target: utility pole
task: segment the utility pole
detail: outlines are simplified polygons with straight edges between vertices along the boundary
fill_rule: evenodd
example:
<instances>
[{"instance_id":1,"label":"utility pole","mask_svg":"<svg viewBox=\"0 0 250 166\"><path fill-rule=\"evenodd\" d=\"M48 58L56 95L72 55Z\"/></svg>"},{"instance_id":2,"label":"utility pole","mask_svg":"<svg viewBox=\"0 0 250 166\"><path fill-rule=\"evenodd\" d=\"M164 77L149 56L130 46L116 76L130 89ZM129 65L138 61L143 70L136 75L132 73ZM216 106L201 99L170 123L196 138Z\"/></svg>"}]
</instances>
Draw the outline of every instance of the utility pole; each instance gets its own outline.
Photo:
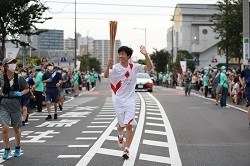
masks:
<instances>
[{"instance_id":1,"label":"utility pole","mask_svg":"<svg viewBox=\"0 0 250 166\"><path fill-rule=\"evenodd\" d=\"M76 60L77 55L76 57L77 51L76 53L77 45L77 40L76 27L76 0L75 1L75 49L74 62L74 68L76 68L76 64L77 58Z\"/></svg>"},{"instance_id":2,"label":"utility pole","mask_svg":"<svg viewBox=\"0 0 250 166\"><path fill-rule=\"evenodd\" d=\"M243 63L244 65L248 65L249 53L249 0L243 0Z\"/></svg>"},{"instance_id":3,"label":"utility pole","mask_svg":"<svg viewBox=\"0 0 250 166\"><path fill-rule=\"evenodd\" d=\"M229 47L228 44L229 46L228 39L229 41L228 30L228 25L227 27L228 23L228 0L226 0L226 69L228 69L228 60L229 56L228 58L229 54Z\"/></svg>"}]
</instances>

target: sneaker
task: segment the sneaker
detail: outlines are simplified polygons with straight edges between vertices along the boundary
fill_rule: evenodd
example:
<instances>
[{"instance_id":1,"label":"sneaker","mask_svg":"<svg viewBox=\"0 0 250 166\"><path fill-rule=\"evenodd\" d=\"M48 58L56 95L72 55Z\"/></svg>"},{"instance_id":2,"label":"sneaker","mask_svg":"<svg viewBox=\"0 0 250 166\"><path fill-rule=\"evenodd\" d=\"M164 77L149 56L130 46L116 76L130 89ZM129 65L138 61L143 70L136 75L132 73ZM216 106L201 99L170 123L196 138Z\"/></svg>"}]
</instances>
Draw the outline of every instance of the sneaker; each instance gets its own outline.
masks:
<instances>
[{"instance_id":1,"label":"sneaker","mask_svg":"<svg viewBox=\"0 0 250 166\"><path fill-rule=\"evenodd\" d=\"M19 157L21 154L20 155L21 149L22 148L15 148L14 157Z\"/></svg>"},{"instance_id":2,"label":"sneaker","mask_svg":"<svg viewBox=\"0 0 250 166\"><path fill-rule=\"evenodd\" d=\"M51 115L48 115L46 119L47 120L51 120L52 119Z\"/></svg>"},{"instance_id":3,"label":"sneaker","mask_svg":"<svg viewBox=\"0 0 250 166\"><path fill-rule=\"evenodd\" d=\"M11 149L6 150L6 148L2 157L4 159L8 159L10 154L11 154Z\"/></svg>"},{"instance_id":4,"label":"sneaker","mask_svg":"<svg viewBox=\"0 0 250 166\"><path fill-rule=\"evenodd\" d=\"M121 149L124 145L124 139L122 135L121 139L118 135L118 145Z\"/></svg>"},{"instance_id":5,"label":"sneaker","mask_svg":"<svg viewBox=\"0 0 250 166\"><path fill-rule=\"evenodd\" d=\"M63 105L59 104L59 109L62 110L62 106Z\"/></svg>"},{"instance_id":6,"label":"sneaker","mask_svg":"<svg viewBox=\"0 0 250 166\"><path fill-rule=\"evenodd\" d=\"M22 121L22 126L25 126L25 121Z\"/></svg>"},{"instance_id":7,"label":"sneaker","mask_svg":"<svg viewBox=\"0 0 250 166\"><path fill-rule=\"evenodd\" d=\"M129 152L126 148L123 153L123 156L121 156L125 159L128 159L129 157Z\"/></svg>"},{"instance_id":8,"label":"sneaker","mask_svg":"<svg viewBox=\"0 0 250 166\"><path fill-rule=\"evenodd\" d=\"M218 105L218 103L217 101L215 105L219 106Z\"/></svg>"},{"instance_id":9,"label":"sneaker","mask_svg":"<svg viewBox=\"0 0 250 166\"><path fill-rule=\"evenodd\" d=\"M54 114L54 119L58 119L57 114Z\"/></svg>"}]
</instances>

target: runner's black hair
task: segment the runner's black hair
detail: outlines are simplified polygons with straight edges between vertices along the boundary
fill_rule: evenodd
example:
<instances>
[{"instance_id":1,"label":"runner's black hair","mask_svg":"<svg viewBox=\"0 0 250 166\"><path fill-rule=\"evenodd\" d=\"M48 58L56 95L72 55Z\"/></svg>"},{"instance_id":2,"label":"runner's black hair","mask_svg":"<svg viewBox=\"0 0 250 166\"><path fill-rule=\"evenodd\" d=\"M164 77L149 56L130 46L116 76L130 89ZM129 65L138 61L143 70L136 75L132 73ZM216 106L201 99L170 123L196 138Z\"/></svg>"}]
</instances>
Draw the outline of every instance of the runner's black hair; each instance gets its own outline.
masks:
<instances>
[{"instance_id":1,"label":"runner's black hair","mask_svg":"<svg viewBox=\"0 0 250 166\"><path fill-rule=\"evenodd\" d=\"M129 55L129 59L131 57L133 53L133 49L126 46L121 46L118 50L118 54L123 51L127 54L128 57Z\"/></svg>"}]
</instances>

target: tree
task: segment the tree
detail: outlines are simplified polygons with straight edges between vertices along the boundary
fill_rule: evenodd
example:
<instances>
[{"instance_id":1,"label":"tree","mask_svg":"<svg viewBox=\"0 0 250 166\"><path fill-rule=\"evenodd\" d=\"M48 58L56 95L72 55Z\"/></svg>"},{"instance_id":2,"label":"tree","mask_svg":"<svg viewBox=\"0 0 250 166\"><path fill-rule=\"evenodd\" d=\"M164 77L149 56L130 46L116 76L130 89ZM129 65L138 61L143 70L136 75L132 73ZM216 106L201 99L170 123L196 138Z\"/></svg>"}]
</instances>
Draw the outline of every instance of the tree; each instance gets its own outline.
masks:
<instances>
[{"instance_id":1,"label":"tree","mask_svg":"<svg viewBox=\"0 0 250 166\"><path fill-rule=\"evenodd\" d=\"M92 57L89 55L84 55L82 56L77 57L78 60L81 61L80 65L80 69L81 71L85 71L92 70L93 67L97 73L101 73L101 64L99 60L94 57Z\"/></svg>"},{"instance_id":2,"label":"tree","mask_svg":"<svg viewBox=\"0 0 250 166\"><path fill-rule=\"evenodd\" d=\"M19 40L19 35L21 34L29 36L39 34L45 31L43 30L38 31L37 25L43 23L47 20L52 19L51 17L43 17L43 14L48 8L38 0L1 0L0 3L0 38L2 45L2 53L1 55L3 56L5 52L5 43L6 41L10 41L16 45L20 44L22 46L26 46L29 44Z\"/></svg>"},{"instance_id":3,"label":"tree","mask_svg":"<svg viewBox=\"0 0 250 166\"><path fill-rule=\"evenodd\" d=\"M195 64L193 60L193 57L188 51L184 50L180 50L177 52L177 56L176 61L173 65L173 69L176 70L181 70L180 61L187 61L187 68L193 71L195 70Z\"/></svg>"},{"instance_id":4,"label":"tree","mask_svg":"<svg viewBox=\"0 0 250 166\"><path fill-rule=\"evenodd\" d=\"M243 21L242 17L243 15L243 11L242 7L243 5L243 1L241 0L221 0L217 2L218 6L219 13L213 15L211 20L214 24L213 30L218 34L217 39L221 39L221 40L218 45L223 50L228 53L226 55L228 59L233 58L238 58L240 64L240 59L242 59L242 51L243 25Z\"/></svg>"},{"instance_id":5,"label":"tree","mask_svg":"<svg viewBox=\"0 0 250 166\"><path fill-rule=\"evenodd\" d=\"M159 51L156 48L155 50L151 55L150 53L150 57L152 61L155 68L153 69L157 72L166 72L167 70L167 66L169 59L170 55L169 52L168 52L163 49Z\"/></svg>"},{"instance_id":6,"label":"tree","mask_svg":"<svg viewBox=\"0 0 250 166\"><path fill-rule=\"evenodd\" d=\"M146 61L142 59L139 59L138 62L140 64L146 65Z\"/></svg>"}]
</instances>

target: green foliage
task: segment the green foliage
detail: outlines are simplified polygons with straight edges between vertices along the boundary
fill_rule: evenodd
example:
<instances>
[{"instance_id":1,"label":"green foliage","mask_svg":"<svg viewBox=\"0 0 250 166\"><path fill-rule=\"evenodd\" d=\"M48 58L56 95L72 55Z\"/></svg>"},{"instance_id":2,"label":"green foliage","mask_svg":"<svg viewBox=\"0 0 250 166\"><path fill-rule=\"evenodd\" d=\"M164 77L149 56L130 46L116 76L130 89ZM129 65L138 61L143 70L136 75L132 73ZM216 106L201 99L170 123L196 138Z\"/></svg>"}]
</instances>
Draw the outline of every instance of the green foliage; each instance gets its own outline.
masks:
<instances>
[{"instance_id":1,"label":"green foliage","mask_svg":"<svg viewBox=\"0 0 250 166\"><path fill-rule=\"evenodd\" d=\"M142 59L139 59L138 62L140 64L146 65L146 61Z\"/></svg>"},{"instance_id":2,"label":"green foliage","mask_svg":"<svg viewBox=\"0 0 250 166\"><path fill-rule=\"evenodd\" d=\"M99 60L94 57L92 57L88 55L85 55L77 57L78 60L81 61L80 68L81 71L86 71L90 70L88 71L92 70L93 67L97 73L101 73L101 64Z\"/></svg>"},{"instance_id":3,"label":"green foliage","mask_svg":"<svg viewBox=\"0 0 250 166\"><path fill-rule=\"evenodd\" d=\"M180 50L177 52L177 56L176 61L173 65L174 66L171 66L173 70L177 70L180 71L182 70L180 65L180 61L187 61L187 69L189 69L193 71L195 70L195 63L193 61L193 57L188 51L184 50Z\"/></svg>"},{"instance_id":4,"label":"green foliage","mask_svg":"<svg viewBox=\"0 0 250 166\"><path fill-rule=\"evenodd\" d=\"M169 52L168 52L164 50L163 49L159 51L156 48L155 50L151 55L150 53L150 57L155 68L153 69L157 72L166 72L167 70L167 63L168 65L170 55Z\"/></svg>"},{"instance_id":5,"label":"green foliage","mask_svg":"<svg viewBox=\"0 0 250 166\"><path fill-rule=\"evenodd\" d=\"M243 4L242 0L220 0L217 2L218 6L219 13L213 15L211 21L214 23L215 27L213 27L214 32L218 34L217 38L221 40L219 44L219 46L222 50L226 50L227 46L228 48L228 58L237 58L241 59L242 57L242 46L243 18L242 20L243 13L243 9L242 11Z\"/></svg>"},{"instance_id":6,"label":"green foliage","mask_svg":"<svg viewBox=\"0 0 250 166\"><path fill-rule=\"evenodd\" d=\"M19 44L23 46L28 45L28 43L23 42L19 40L19 35L22 34L29 36L33 35L38 34L45 31L38 31L37 25L43 23L47 20L52 19L51 17L43 17L43 13L49 9L39 0L1 0L0 3L0 40L2 44L2 52L4 56L5 47L5 43L6 41L10 41L15 44L17 45Z\"/></svg>"}]
</instances>

